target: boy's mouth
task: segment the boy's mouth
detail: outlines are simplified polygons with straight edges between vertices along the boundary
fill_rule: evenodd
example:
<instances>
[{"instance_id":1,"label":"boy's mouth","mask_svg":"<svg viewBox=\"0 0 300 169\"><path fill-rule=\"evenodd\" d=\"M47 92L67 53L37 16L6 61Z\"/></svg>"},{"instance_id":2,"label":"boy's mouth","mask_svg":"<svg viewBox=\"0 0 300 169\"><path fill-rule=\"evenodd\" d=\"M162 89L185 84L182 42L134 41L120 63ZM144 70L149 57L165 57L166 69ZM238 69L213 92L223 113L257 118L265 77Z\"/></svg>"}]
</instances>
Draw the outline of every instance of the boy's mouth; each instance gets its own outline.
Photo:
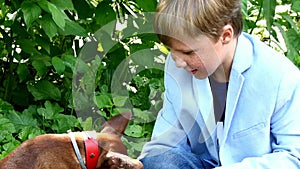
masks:
<instances>
[{"instance_id":1,"label":"boy's mouth","mask_svg":"<svg viewBox=\"0 0 300 169\"><path fill-rule=\"evenodd\" d=\"M198 70L196 69L194 69L190 71L192 75L193 74L196 74Z\"/></svg>"}]
</instances>

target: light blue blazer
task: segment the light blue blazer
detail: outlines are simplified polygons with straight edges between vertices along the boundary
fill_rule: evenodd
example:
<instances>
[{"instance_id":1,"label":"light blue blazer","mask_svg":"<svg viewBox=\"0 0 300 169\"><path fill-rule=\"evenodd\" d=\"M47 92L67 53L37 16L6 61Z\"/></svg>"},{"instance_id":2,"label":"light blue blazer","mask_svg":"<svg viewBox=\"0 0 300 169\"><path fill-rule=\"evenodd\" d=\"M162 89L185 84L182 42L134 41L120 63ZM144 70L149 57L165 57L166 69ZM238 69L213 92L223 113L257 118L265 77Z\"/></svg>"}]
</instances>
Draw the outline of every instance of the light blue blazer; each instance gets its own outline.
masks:
<instances>
[{"instance_id":1,"label":"light blue blazer","mask_svg":"<svg viewBox=\"0 0 300 169\"><path fill-rule=\"evenodd\" d=\"M238 43L230 75L227 97L224 127L215 124L214 119L212 95L208 79L199 80L195 78L183 69L177 68L174 61L168 56L165 67L165 92L164 105L157 118L151 140L144 145L140 158L159 154L174 147L180 147L197 154L201 155L205 158L209 157L221 163L220 169L239 169L262 169L273 168L300 169L300 73L298 68L284 56L280 55L263 43L247 34L244 33L238 37Z\"/></svg>"}]
</instances>

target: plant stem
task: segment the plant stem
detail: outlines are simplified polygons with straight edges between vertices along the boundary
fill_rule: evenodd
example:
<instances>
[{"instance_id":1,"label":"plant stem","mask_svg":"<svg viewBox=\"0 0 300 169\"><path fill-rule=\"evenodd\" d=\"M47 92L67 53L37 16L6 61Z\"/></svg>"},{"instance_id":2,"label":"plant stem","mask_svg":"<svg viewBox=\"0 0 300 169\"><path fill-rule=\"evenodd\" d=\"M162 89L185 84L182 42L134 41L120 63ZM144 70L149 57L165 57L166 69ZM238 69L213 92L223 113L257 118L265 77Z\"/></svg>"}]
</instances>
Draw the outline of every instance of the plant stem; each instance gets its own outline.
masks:
<instances>
[{"instance_id":1,"label":"plant stem","mask_svg":"<svg viewBox=\"0 0 300 169\"><path fill-rule=\"evenodd\" d=\"M262 9L263 5L261 5L259 9L259 12L255 22L255 26L260 19L260 16L262 12ZM254 26L250 31L250 34L252 34L255 28Z\"/></svg>"},{"instance_id":2,"label":"plant stem","mask_svg":"<svg viewBox=\"0 0 300 169\"><path fill-rule=\"evenodd\" d=\"M8 58L8 63L7 61L8 66L8 70L5 74L4 76L7 77L4 79L7 79L5 88L4 99L5 100L9 102L11 100L12 94L11 95L12 89L12 83L13 67L13 58L14 60L13 53L12 43L13 41L13 32L11 29L10 34L10 41L9 41L7 46L9 53L7 56Z\"/></svg>"}]
</instances>

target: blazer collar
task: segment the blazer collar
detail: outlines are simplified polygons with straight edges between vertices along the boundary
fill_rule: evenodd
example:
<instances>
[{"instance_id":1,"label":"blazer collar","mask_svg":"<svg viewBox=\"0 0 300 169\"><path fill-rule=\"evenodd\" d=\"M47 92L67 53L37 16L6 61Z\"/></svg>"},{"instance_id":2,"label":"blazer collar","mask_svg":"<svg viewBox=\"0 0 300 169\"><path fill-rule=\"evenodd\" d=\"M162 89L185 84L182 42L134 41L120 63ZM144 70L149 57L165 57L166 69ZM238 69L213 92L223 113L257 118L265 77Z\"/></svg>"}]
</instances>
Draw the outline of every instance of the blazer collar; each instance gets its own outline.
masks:
<instances>
[{"instance_id":1,"label":"blazer collar","mask_svg":"<svg viewBox=\"0 0 300 169\"><path fill-rule=\"evenodd\" d=\"M234 58L232 66L232 72L239 74L241 74L248 69L249 69L252 63L253 49L253 45L252 43L249 39L250 35L245 33L243 33L239 36L238 40Z\"/></svg>"}]
</instances>

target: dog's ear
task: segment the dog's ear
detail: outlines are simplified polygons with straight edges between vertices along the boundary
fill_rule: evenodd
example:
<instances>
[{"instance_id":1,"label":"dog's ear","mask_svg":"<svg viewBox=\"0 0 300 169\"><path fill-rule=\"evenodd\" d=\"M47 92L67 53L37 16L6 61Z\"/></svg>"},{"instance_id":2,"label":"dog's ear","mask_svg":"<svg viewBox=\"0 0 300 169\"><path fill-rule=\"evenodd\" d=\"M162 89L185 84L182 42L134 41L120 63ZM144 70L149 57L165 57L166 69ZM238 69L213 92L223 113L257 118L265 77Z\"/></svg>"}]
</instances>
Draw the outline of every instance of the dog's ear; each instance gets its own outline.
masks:
<instances>
[{"instance_id":1,"label":"dog's ear","mask_svg":"<svg viewBox=\"0 0 300 169\"><path fill-rule=\"evenodd\" d=\"M132 115L132 113L130 112L126 112L122 113L113 117L109 120L104 123L102 127L103 128L101 132L102 133L110 133L120 135L121 133L122 135L125 130L129 122Z\"/></svg>"}]
</instances>

